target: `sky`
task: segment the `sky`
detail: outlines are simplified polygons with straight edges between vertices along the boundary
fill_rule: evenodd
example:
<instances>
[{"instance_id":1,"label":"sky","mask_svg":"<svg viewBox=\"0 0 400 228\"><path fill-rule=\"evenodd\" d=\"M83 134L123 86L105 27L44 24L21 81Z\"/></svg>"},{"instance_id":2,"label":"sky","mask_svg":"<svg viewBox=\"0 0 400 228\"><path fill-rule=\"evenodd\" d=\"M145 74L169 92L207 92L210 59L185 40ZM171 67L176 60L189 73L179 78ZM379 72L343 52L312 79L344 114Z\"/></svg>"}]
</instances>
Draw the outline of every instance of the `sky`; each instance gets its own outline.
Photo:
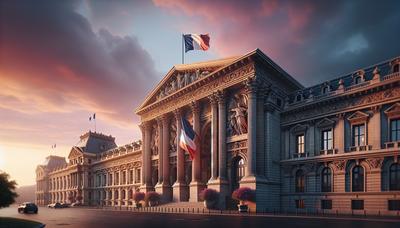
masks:
<instances>
[{"instance_id":1,"label":"sky","mask_svg":"<svg viewBox=\"0 0 400 228\"><path fill-rule=\"evenodd\" d=\"M398 40L400 36L400 1L316 1L298 0L294 1L256 0L239 1L217 0L155 0L151 1L125 0L68 0L0 0L0 170L7 171L20 186L35 184L35 169L49 154L67 156L72 146L78 142L79 136L89 130L95 131L94 121L89 122L89 116L96 112L96 131L115 136L117 144L121 145L140 139L139 119L134 110L174 64L180 64L182 52L182 33L210 34L210 50L206 52L196 51L189 52L184 56L187 63L241 55L258 48L305 86L310 86L400 55L400 46ZM51 148L56 143L56 149Z\"/></svg>"}]
</instances>

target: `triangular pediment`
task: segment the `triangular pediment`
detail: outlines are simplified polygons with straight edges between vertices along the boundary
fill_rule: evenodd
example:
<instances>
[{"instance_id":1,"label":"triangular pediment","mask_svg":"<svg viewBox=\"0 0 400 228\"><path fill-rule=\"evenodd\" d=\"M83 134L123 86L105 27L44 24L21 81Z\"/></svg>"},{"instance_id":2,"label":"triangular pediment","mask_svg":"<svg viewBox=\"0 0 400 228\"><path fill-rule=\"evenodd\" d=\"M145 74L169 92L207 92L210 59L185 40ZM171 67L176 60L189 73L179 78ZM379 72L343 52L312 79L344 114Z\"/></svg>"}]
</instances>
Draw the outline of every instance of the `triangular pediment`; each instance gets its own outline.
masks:
<instances>
[{"instance_id":1,"label":"triangular pediment","mask_svg":"<svg viewBox=\"0 0 400 228\"><path fill-rule=\"evenodd\" d=\"M290 131L293 133L301 133L306 131L308 127L307 125L298 124L296 125L292 128L291 129Z\"/></svg>"},{"instance_id":2,"label":"triangular pediment","mask_svg":"<svg viewBox=\"0 0 400 228\"><path fill-rule=\"evenodd\" d=\"M149 105L165 98L166 97L171 95L178 91L216 71L228 65L239 57L232 57L229 58L211 61L188 64L175 65L166 75L155 88L146 98L142 105L138 109L138 110Z\"/></svg>"},{"instance_id":3,"label":"triangular pediment","mask_svg":"<svg viewBox=\"0 0 400 228\"><path fill-rule=\"evenodd\" d=\"M334 126L335 122L336 121L326 118L323 119L316 124L317 127L321 128L326 127L330 127Z\"/></svg>"},{"instance_id":4,"label":"triangular pediment","mask_svg":"<svg viewBox=\"0 0 400 228\"><path fill-rule=\"evenodd\" d=\"M384 111L384 113L388 116L400 116L400 103L396 103L394 104Z\"/></svg>"},{"instance_id":5,"label":"triangular pediment","mask_svg":"<svg viewBox=\"0 0 400 228\"><path fill-rule=\"evenodd\" d=\"M347 118L350 122L362 122L366 121L369 117L369 114L359 111L356 111Z\"/></svg>"},{"instance_id":6,"label":"triangular pediment","mask_svg":"<svg viewBox=\"0 0 400 228\"><path fill-rule=\"evenodd\" d=\"M79 147L73 147L70 152L68 156L69 161L70 160L83 155L83 153L80 149Z\"/></svg>"}]
</instances>

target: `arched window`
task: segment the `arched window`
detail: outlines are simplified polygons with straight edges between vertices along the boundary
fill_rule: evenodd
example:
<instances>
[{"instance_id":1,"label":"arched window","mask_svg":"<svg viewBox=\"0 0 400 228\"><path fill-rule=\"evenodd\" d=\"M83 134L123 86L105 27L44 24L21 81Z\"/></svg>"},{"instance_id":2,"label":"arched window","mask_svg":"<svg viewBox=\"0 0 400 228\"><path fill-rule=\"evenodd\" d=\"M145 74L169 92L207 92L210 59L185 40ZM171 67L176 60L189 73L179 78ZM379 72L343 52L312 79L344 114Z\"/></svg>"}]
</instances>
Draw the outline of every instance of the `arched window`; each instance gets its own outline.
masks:
<instances>
[{"instance_id":1,"label":"arched window","mask_svg":"<svg viewBox=\"0 0 400 228\"><path fill-rule=\"evenodd\" d=\"M332 178L331 169L328 167L326 167L322 170L321 175L321 191L324 192L331 192L332 190Z\"/></svg>"},{"instance_id":2,"label":"arched window","mask_svg":"<svg viewBox=\"0 0 400 228\"><path fill-rule=\"evenodd\" d=\"M364 191L364 169L362 166L358 165L354 167L352 171L352 191L355 192L360 192Z\"/></svg>"},{"instance_id":3,"label":"arched window","mask_svg":"<svg viewBox=\"0 0 400 228\"><path fill-rule=\"evenodd\" d=\"M299 95L296 96L296 100L297 102L301 101L302 97L300 93Z\"/></svg>"},{"instance_id":4,"label":"arched window","mask_svg":"<svg viewBox=\"0 0 400 228\"><path fill-rule=\"evenodd\" d=\"M304 192L305 188L305 176L303 170L302 171L301 169L296 172L295 183L295 191L298 192Z\"/></svg>"},{"instance_id":5,"label":"arched window","mask_svg":"<svg viewBox=\"0 0 400 228\"><path fill-rule=\"evenodd\" d=\"M329 87L328 86L324 86L322 89L322 93L325 94L329 92Z\"/></svg>"},{"instance_id":6,"label":"arched window","mask_svg":"<svg viewBox=\"0 0 400 228\"><path fill-rule=\"evenodd\" d=\"M389 171L389 190L393 191L394 190L400 190L400 165L399 163L395 163L391 165Z\"/></svg>"}]
</instances>

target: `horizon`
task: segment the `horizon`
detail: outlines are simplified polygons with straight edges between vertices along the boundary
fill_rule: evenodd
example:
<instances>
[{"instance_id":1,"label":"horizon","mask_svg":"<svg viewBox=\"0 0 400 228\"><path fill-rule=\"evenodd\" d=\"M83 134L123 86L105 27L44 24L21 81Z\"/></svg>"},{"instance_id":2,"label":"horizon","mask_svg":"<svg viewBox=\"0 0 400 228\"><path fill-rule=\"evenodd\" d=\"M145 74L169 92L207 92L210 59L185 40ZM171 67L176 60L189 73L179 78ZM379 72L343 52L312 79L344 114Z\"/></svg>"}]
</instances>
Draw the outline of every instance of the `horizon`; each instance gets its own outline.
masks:
<instances>
[{"instance_id":1,"label":"horizon","mask_svg":"<svg viewBox=\"0 0 400 228\"><path fill-rule=\"evenodd\" d=\"M257 48L261 50L306 88L400 55L400 48L396 39L400 33L396 28L400 27L400 15L396 12L398 1L378 3L364 1L325 3L306 1L287 2L269 1L249 1L244 5L239 1L199 2L189 0L171 1L165 0L96 2L83 0L77 1L0 2L0 79L2 88L0 95L0 170L7 172L18 183L18 187L35 185L35 168L50 155L66 157L81 135L94 128L94 124L87 119L96 112L97 131L115 137L118 146L140 139L139 119L135 113L135 109L173 66L181 63L181 34L186 33L210 33L211 47L207 52L195 51L185 53L185 63L191 63L224 58L247 53ZM375 15L371 19L367 15Z\"/></svg>"}]
</instances>

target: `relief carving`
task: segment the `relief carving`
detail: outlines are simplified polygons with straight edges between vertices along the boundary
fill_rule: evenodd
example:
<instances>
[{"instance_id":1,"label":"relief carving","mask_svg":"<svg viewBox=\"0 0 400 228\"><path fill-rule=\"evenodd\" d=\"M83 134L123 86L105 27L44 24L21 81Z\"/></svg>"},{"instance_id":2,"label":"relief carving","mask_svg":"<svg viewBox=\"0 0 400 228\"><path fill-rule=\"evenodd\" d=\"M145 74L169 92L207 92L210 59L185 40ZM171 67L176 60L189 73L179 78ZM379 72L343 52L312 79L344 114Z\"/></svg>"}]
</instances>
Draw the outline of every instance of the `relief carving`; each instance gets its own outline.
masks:
<instances>
[{"instance_id":1,"label":"relief carving","mask_svg":"<svg viewBox=\"0 0 400 228\"><path fill-rule=\"evenodd\" d=\"M232 98L229 103L228 124L229 122L228 131L228 135L233 136L233 135L237 135L246 134L248 129L247 118L248 112L247 114L248 106L248 98L247 94L243 93L241 94L235 94L233 98Z\"/></svg>"},{"instance_id":2,"label":"relief carving","mask_svg":"<svg viewBox=\"0 0 400 228\"><path fill-rule=\"evenodd\" d=\"M154 125L152 129L151 140L151 154L153 155L157 155L158 153L159 137L158 128L157 130L157 125Z\"/></svg>"},{"instance_id":3,"label":"relief carving","mask_svg":"<svg viewBox=\"0 0 400 228\"><path fill-rule=\"evenodd\" d=\"M169 141L169 152L171 153L176 152L176 137L177 133L176 130L177 132L176 125L176 121L172 121L171 125Z\"/></svg>"},{"instance_id":4,"label":"relief carving","mask_svg":"<svg viewBox=\"0 0 400 228\"><path fill-rule=\"evenodd\" d=\"M383 161L383 159L381 158L369 158L365 160L372 169L380 169L382 165Z\"/></svg>"},{"instance_id":5,"label":"relief carving","mask_svg":"<svg viewBox=\"0 0 400 228\"><path fill-rule=\"evenodd\" d=\"M345 167L346 161L347 160L335 160L337 161L333 161L333 164L336 170L341 171L343 171Z\"/></svg>"}]
</instances>

